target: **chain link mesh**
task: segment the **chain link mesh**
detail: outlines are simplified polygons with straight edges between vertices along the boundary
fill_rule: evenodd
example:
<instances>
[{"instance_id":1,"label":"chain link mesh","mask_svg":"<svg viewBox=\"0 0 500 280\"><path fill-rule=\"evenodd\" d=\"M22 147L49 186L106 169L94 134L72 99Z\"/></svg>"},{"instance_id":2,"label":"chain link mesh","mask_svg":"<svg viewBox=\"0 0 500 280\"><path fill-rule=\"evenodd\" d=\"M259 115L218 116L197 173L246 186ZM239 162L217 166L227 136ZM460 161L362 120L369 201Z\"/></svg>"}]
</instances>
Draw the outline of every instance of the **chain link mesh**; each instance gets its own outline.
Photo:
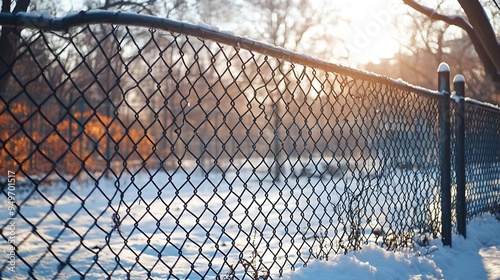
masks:
<instances>
[{"instance_id":1,"label":"chain link mesh","mask_svg":"<svg viewBox=\"0 0 500 280\"><path fill-rule=\"evenodd\" d=\"M151 28L103 24L71 28L67 33L24 29L19 35L22 39L13 65L0 77L4 90L0 96L0 167L3 178L11 171L16 172L16 257L18 278L68 278L73 277L254 279L278 276L307 264L312 259L327 259L335 254L360 249L370 241L391 249L427 241L440 233L439 154L438 98L424 91L368 74L309 66L241 47L237 38L230 44ZM468 117L475 125L468 129L470 178L482 180L475 188L469 187L469 209L479 211L497 198L479 202L475 195L491 198L491 190L498 191L498 179L490 178L486 168L498 167L498 155L484 152L498 143L498 113L494 122L489 112L471 108ZM3 180L3 202L9 197L7 181ZM0 274L9 276L4 261ZM5 222L9 216L5 211L0 214ZM6 241L10 235L4 230L1 235Z\"/></svg>"},{"instance_id":2,"label":"chain link mesh","mask_svg":"<svg viewBox=\"0 0 500 280\"><path fill-rule=\"evenodd\" d=\"M466 179L467 219L469 220L476 216L486 212L499 212L500 208L500 203L499 199L500 195L500 110L497 108L489 108L470 101L466 103L466 109L465 116L467 124L466 129Z\"/></svg>"}]
</instances>

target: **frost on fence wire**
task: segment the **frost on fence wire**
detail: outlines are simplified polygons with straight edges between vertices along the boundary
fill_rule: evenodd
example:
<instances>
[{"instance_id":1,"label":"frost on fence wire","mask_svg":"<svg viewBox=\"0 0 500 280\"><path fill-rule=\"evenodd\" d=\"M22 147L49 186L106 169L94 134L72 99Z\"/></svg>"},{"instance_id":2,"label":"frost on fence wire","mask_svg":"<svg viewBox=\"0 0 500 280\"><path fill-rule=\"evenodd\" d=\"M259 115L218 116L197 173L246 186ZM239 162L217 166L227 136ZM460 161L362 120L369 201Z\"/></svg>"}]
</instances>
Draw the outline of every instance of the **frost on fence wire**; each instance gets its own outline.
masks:
<instances>
[{"instance_id":1,"label":"frost on fence wire","mask_svg":"<svg viewBox=\"0 0 500 280\"><path fill-rule=\"evenodd\" d=\"M358 77L303 65L208 40L154 29L97 24L61 32L24 30L14 66L1 78L4 90L0 96L0 165L2 175L13 169L18 179L17 275L41 278L84 276L92 277L225 278L246 279L270 274L274 278L315 258L326 259L335 254L359 249L370 241L389 248L409 246L439 233L438 150L438 101L434 97L365 75ZM11 276L2 268L2 277Z\"/></svg>"}]
</instances>

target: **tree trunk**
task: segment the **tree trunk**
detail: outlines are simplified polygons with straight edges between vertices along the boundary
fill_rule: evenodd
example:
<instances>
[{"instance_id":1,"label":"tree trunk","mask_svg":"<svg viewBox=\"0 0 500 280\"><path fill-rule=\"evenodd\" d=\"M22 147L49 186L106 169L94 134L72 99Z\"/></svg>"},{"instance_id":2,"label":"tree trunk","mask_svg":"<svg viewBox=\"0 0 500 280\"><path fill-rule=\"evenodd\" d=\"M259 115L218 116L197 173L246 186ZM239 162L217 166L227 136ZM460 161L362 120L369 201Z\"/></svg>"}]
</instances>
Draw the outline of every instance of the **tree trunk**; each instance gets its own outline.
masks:
<instances>
[{"instance_id":1,"label":"tree trunk","mask_svg":"<svg viewBox=\"0 0 500 280\"><path fill-rule=\"evenodd\" d=\"M420 4L413 0L403 0L404 3L419 12L427 16L432 20L440 20L450 25L454 25L463 29L468 35L482 63L486 73L494 83L496 89L500 90L500 55L500 46L490 21L482 6L478 0L458 0L467 16L467 20L460 16L449 16L438 13L434 10Z\"/></svg>"}]
</instances>

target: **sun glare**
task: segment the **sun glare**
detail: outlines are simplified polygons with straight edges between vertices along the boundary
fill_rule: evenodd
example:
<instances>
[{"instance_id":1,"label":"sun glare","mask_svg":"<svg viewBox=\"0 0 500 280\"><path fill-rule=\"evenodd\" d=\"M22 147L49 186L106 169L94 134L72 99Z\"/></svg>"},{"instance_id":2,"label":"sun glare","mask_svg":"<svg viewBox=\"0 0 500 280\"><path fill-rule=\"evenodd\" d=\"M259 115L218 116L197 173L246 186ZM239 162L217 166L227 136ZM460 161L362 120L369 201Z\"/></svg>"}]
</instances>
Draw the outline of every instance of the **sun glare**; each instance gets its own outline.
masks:
<instances>
[{"instance_id":1,"label":"sun glare","mask_svg":"<svg viewBox=\"0 0 500 280\"><path fill-rule=\"evenodd\" d=\"M395 16L402 13L403 5L397 0L386 1L382 0L354 0L344 7L345 15L350 22L344 31L349 33L346 37L346 44L349 54L349 64L354 65L370 62L379 62L380 59L393 57L399 50L399 42L393 38L394 33Z\"/></svg>"}]
</instances>

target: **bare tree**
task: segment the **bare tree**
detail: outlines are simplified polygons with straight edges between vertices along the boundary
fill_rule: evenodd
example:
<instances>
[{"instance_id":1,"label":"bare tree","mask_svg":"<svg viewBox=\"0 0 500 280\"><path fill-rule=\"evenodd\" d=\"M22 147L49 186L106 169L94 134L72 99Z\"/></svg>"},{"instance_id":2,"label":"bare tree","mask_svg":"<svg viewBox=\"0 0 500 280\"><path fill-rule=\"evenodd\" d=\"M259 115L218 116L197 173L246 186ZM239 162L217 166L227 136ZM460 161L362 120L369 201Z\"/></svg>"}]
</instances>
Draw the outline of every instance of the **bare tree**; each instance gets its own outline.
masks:
<instances>
[{"instance_id":1,"label":"bare tree","mask_svg":"<svg viewBox=\"0 0 500 280\"><path fill-rule=\"evenodd\" d=\"M500 44L494 30L491 22L481 3L477 0L457 0L464 11L465 16L460 15L456 16L451 16L442 14L431 8L424 6L413 0L403 0L404 3L419 12L427 16L432 20L445 22L445 23L459 27L465 31L470 39L483 65L485 72L495 84L496 88L500 90L500 55Z\"/></svg>"},{"instance_id":2,"label":"bare tree","mask_svg":"<svg viewBox=\"0 0 500 280\"><path fill-rule=\"evenodd\" d=\"M409 8L408 12L397 17L399 32L406 35L400 42L400 50L390 59L382 60L377 64L369 63L364 66L367 70L386 75L395 78L401 78L408 82L429 88L436 88L435 69L440 62L445 61L450 64L452 72L464 74L467 81L467 95L477 99L493 103L500 103L500 96L495 93L495 83L489 79L485 79L486 74L482 62L466 32L455 26L451 26L443 21L437 21ZM455 6L448 1L440 0L433 7L437 13L460 13L461 9L459 5ZM484 6L487 12L492 16L500 12L497 8L492 6ZM491 24L500 23L494 16ZM497 31L499 26L494 26Z\"/></svg>"},{"instance_id":3,"label":"bare tree","mask_svg":"<svg viewBox=\"0 0 500 280\"><path fill-rule=\"evenodd\" d=\"M187 0L165 0L161 1L155 0L131 0L127 1L119 0L85 0L84 5L86 9L115 10L116 10L147 14L158 16L164 16L170 18L176 18L181 19L185 14L189 7Z\"/></svg>"},{"instance_id":4,"label":"bare tree","mask_svg":"<svg viewBox=\"0 0 500 280\"><path fill-rule=\"evenodd\" d=\"M319 30L323 26L329 25L336 22L338 11L331 5L326 4L322 6L321 2L308 0L280 0L276 1L262 0L249 0L252 16L251 15L253 31L259 34L261 38L256 39L263 39L271 44L293 50L307 51L309 47L304 40L309 36L313 36L312 33L320 34ZM314 33L312 29L317 29Z\"/></svg>"},{"instance_id":5,"label":"bare tree","mask_svg":"<svg viewBox=\"0 0 500 280\"><path fill-rule=\"evenodd\" d=\"M149 0L137 1L131 0L127 1L119 0L85 0L85 6L89 9L114 10L118 10L141 13L154 14L154 8L153 10L154 5L158 0Z\"/></svg>"},{"instance_id":6,"label":"bare tree","mask_svg":"<svg viewBox=\"0 0 500 280\"><path fill-rule=\"evenodd\" d=\"M17 49L21 39L19 35L20 31L10 27L2 27L0 38L0 92L4 92L6 86L8 75L9 70L12 66L14 62L16 54ZM12 11L11 8L12 0L2 0L2 8L1 13L7 13L11 12L14 14L27 11L28 7L30 3L30 0L21 0L17 1L15 6Z\"/></svg>"},{"instance_id":7,"label":"bare tree","mask_svg":"<svg viewBox=\"0 0 500 280\"><path fill-rule=\"evenodd\" d=\"M314 54L313 50L317 52L317 44L309 44L315 39L324 39L315 37L325 34L321 31L322 27L336 22L336 12L332 5L321 5L319 1L301 0L279 0L275 1L263 0L248 0L248 11L252 16L247 17L251 20L251 37L255 38L286 49ZM266 67L259 70L270 72L263 74L271 79L262 86L266 89L262 96L255 99L263 99L266 104L265 109L270 117L268 121L270 125L264 127L269 128L268 135L272 136L272 147L274 160L272 166L274 180L279 180L282 173L283 157L283 152L287 153L286 148L287 144L297 139L288 139L286 135L297 135L301 133L307 133L306 129L302 129L292 125L295 116L299 116L298 112L310 96L294 83L294 75L298 70L294 70L294 65L283 63L277 60L269 60ZM290 107L286 110L296 110L295 112L282 110L283 105L288 107L290 103L299 105ZM308 114L307 118L311 118L310 122L315 123L313 114ZM257 38L252 34L258 34Z\"/></svg>"},{"instance_id":8,"label":"bare tree","mask_svg":"<svg viewBox=\"0 0 500 280\"><path fill-rule=\"evenodd\" d=\"M196 13L201 21L207 24L219 26L224 26L234 21L235 17L239 14L241 6L235 1L233 0L194 0L194 8Z\"/></svg>"}]
</instances>

